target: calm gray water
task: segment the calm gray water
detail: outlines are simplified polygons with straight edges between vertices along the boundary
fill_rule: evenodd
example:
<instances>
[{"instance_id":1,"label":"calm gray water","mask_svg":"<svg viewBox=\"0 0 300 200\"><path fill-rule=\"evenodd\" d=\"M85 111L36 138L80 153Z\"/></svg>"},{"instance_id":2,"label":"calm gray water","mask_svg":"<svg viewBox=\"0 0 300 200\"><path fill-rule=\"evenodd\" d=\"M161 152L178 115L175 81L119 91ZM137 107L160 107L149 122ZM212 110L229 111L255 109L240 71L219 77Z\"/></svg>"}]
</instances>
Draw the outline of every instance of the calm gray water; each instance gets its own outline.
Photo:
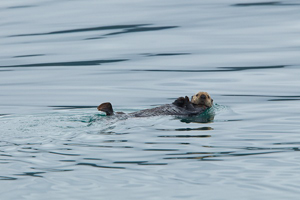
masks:
<instances>
[{"instance_id":1,"label":"calm gray water","mask_svg":"<svg viewBox=\"0 0 300 200\"><path fill-rule=\"evenodd\" d=\"M0 128L0 200L20 199L29 200L75 199L134 200L205 199L210 200L233 199L239 200L278 199L298 199L300 194L300 86L300 4L298 0L273 1L251 0L193 0L189 1L171 0L164 1L156 0L135 1L131 0L102 1L34 0L20 1L0 1ZM192 95L199 91L208 91L216 103L207 113L195 118L182 118L166 116L121 120L104 116L95 109L102 102L111 101L117 111L130 112L172 102L178 96Z\"/></svg>"}]
</instances>

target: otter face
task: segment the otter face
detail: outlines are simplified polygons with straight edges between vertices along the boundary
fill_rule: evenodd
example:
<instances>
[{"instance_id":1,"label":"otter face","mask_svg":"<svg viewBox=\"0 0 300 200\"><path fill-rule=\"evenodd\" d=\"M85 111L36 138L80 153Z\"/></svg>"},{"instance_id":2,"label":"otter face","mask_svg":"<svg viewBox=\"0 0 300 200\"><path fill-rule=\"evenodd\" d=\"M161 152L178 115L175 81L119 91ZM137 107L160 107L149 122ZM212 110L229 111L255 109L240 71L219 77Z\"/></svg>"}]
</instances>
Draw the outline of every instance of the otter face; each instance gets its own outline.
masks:
<instances>
[{"instance_id":1,"label":"otter face","mask_svg":"<svg viewBox=\"0 0 300 200\"><path fill-rule=\"evenodd\" d=\"M210 95L206 92L198 92L197 94L192 96L191 101L192 103L196 105L200 105L210 107L212 107L213 103L213 99L211 99Z\"/></svg>"}]
</instances>

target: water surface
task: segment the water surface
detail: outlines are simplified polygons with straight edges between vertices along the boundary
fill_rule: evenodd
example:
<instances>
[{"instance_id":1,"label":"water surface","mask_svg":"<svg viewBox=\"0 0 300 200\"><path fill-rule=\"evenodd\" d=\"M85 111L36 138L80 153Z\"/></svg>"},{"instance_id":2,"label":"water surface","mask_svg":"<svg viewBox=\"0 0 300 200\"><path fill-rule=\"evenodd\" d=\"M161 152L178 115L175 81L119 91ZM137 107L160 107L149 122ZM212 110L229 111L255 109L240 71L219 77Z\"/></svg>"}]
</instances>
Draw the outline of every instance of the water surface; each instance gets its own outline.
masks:
<instances>
[{"instance_id":1,"label":"water surface","mask_svg":"<svg viewBox=\"0 0 300 200\"><path fill-rule=\"evenodd\" d=\"M104 1L30 0L25 2L9 1L0 3L0 46L0 168L1 199L159 199L288 199L297 199L300 193L299 137L300 63L300 5L298 1L241 1L235 0L183 1ZM107 117L97 111L96 107L103 102L111 101L116 111L131 112L171 102L179 96L190 96L199 91L208 91L216 103L214 107L202 115L194 118L184 118L165 116L142 118L119 119Z\"/></svg>"}]
</instances>

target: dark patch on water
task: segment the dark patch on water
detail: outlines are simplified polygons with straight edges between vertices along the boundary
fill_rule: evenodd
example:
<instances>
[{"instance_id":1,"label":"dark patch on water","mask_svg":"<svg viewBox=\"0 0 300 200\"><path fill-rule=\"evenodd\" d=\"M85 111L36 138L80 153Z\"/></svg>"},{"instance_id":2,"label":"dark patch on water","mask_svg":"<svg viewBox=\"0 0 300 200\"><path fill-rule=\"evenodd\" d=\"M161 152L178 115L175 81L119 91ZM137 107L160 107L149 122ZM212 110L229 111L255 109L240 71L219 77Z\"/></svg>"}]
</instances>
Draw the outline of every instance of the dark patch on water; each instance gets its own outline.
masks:
<instances>
[{"instance_id":1,"label":"dark patch on water","mask_svg":"<svg viewBox=\"0 0 300 200\"><path fill-rule=\"evenodd\" d=\"M17 178L4 176L0 176L0 180L17 180Z\"/></svg>"},{"instance_id":2,"label":"dark patch on water","mask_svg":"<svg viewBox=\"0 0 300 200\"><path fill-rule=\"evenodd\" d=\"M15 6L7 7L7 9L15 9L26 8L37 7L33 5L24 5L22 6Z\"/></svg>"},{"instance_id":3,"label":"dark patch on water","mask_svg":"<svg viewBox=\"0 0 300 200\"><path fill-rule=\"evenodd\" d=\"M115 169L127 169L124 167L119 167L107 166L99 165L92 163L79 163L76 165L88 166L100 168L104 168Z\"/></svg>"},{"instance_id":4,"label":"dark patch on water","mask_svg":"<svg viewBox=\"0 0 300 200\"><path fill-rule=\"evenodd\" d=\"M272 143L275 145L300 145L300 142L281 142L279 143Z\"/></svg>"},{"instance_id":5,"label":"dark patch on water","mask_svg":"<svg viewBox=\"0 0 300 200\"><path fill-rule=\"evenodd\" d=\"M208 111L205 111L205 112L197 116L185 117L178 117L178 120L179 118L181 122L186 123L199 123L203 124L212 122L214 119L214 114L212 113L208 113ZM205 127L205 128L201 130L213 130L213 128L209 127ZM182 130L183 131L188 131L186 130ZM180 130L176 130L176 131L180 131Z\"/></svg>"},{"instance_id":6,"label":"dark patch on water","mask_svg":"<svg viewBox=\"0 0 300 200\"><path fill-rule=\"evenodd\" d=\"M0 72L2 72L13 71L15 70L0 70Z\"/></svg>"},{"instance_id":7,"label":"dark patch on water","mask_svg":"<svg viewBox=\"0 0 300 200\"><path fill-rule=\"evenodd\" d=\"M71 154L56 152L52 151L48 153L54 154L68 156L80 156L80 154Z\"/></svg>"},{"instance_id":8,"label":"dark patch on water","mask_svg":"<svg viewBox=\"0 0 300 200\"><path fill-rule=\"evenodd\" d=\"M128 142L128 140L105 140L102 142L107 143L117 143Z\"/></svg>"},{"instance_id":9,"label":"dark patch on water","mask_svg":"<svg viewBox=\"0 0 300 200\"><path fill-rule=\"evenodd\" d=\"M20 65L1 66L0 67L46 67L63 66L84 66L99 65L107 63L111 63L127 61L129 59L116 59L114 60L95 60L79 61L63 62L45 63L30 64Z\"/></svg>"},{"instance_id":10,"label":"dark patch on water","mask_svg":"<svg viewBox=\"0 0 300 200\"><path fill-rule=\"evenodd\" d=\"M213 128L209 127L201 127L197 128L185 128L171 129L158 129L156 130L167 131L200 131L198 130L202 131L213 130Z\"/></svg>"},{"instance_id":11,"label":"dark patch on water","mask_svg":"<svg viewBox=\"0 0 300 200\"><path fill-rule=\"evenodd\" d=\"M2 154L1 152L0 156L11 157L12 157L12 155L6 154Z\"/></svg>"},{"instance_id":12,"label":"dark patch on water","mask_svg":"<svg viewBox=\"0 0 300 200\"><path fill-rule=\"evenodd\" d=\"M220 157L221 156L214 155L211 155L207 156L197 156L185 157L179 156L181 157L166 157L162 159L167 159L169 160L174 159L178 160L176 159L193 159L200 160L208 158ZM221 161L219 158L218 161Z\"/></svg>"},{"instance_id":13,"label":"dark patch on water","mask_svg":"<svg viewBox=\"0 0 300 200\"><path fill-rule=\"evenodd\" d=\"M252 151L251 153L240 153L232 152L228 153L228 155L237 156L253 155L262 154L277 153L293 151L299 151L299 148L297 147L260 147L237 147L231 146L233 147L223 146L206 146L204 147L213 148L218 148L216 149L223 148L230 148L239 149L243 150ZM274 143L274 145L281 145L281 143ZM259 152L253 152L255 151L261 151ZM285 144L284 142L283 144Z\"/></svg>"},{"instance_id":14,"label":"dark patch on water","mask_svg":"<svg viewBox=\"0 0 300 200\"><path fill-rule=\"evenodd\" d=\"M242 67L221 67L219 68L228 69L230 71L242 71L246 70L259 69L275 69L287 67L289 65L276 65L274 66L258 66Z\"/></svg>"},{"instance_id":15,"label":"dark patch on water","mask_svg":"<svg viewBox=\"0 0 300 200\"><path fill-rule=\"evenodd\" d=\"M47 35L63 34L70 33L84 32L95 31L111 30L118 29L127 29L134 28L142 26L150 25L152 24L135 24L131 25L123 25L105 26L96 27L86 28L74 29L58 31L43 33L38 33L26 34L12 35L8 37L32 36L45 35Z\"/></svg>"},{"instance_id":16,"label":"dark patch on water","mask_svg":"<svg viewBox=\"0 0 300 200\"><path fill-rule=\"evenodd\" d=\"M157 54L145 53L146 54L141 54L149 57L156 56L170 56L185 55L189 55L192 53L161 53Z\"/></svg>"},{"instance_id":17,"label":"dark patch on water","mask_svg":"<svg viewBox=\"0 0 300 200\"><path fill-rule=\"evenodd\" d=\"M100 39L104 39L105 37L100 36L98 37L94 37L83 39L86 40L93 40Z\"/></svg>"},{"instance_id":18,"label":"dark patch on water","mask_svg":"<svg viewBox=\"0 0 300 200\"><path fill-rule=\"evenodd\" d=\"M25 172L22 174L17 174L15 175L22 176L29 176L42 178L44 176L42 176L38 174L43 174L47 172Z\"/></svg>"},{"instance_id":19,"label":"dark patch on water","mask_svg":"<svg viewBox=\"0 0 300 200\"><path fill-rule=\"evenodd\" d=\"M75 171L72 169L62 169L48 168L39 168L33 167L30 169L37 169L46 171L51 172L66 172Z\"/></svg>"},{"instance_id":20,"label":"dark patch on water","mask_svg":"<svg viewBox=\"0 0 300 200\"><path fill-rule=\"evenodd\" d=\"M273 1L269 2L264 2L248 3L242 3L234 4L231 6L242 7L257 6L289 6L300 5L300 4L288 3L284 3L277 1Z\"/></svg>"},{"instance_id":21,"label":"dark patch on water","mask_svg":"<svg viewBox=\"0 0 300 200\"><path fill-rule=\"evenodd\" d=\"M286 152L284 151L269 151L267 152L252 153L237 153L229 154L229 156L248 156L259 155L266 154L279 153Z\"/></svg>"},{"instance_id":22,"label":"dark patch on water","mask_svg":"<svg viewBox=\"0 0 300 200\"><path fill-rule=\"evenodd\" d=\"M243 3L233 4L233 6L245 7L248 6L264 6L277 5L281 3L277 1L273 1L271 2L264 2L248 3Z\"/></svg>"},{"instance_id":23,"label":"dark patch on water","mask_svg":"<svg viewBox=\"0 0 300 200\"><path fill-rule=\"evenodd\" d=\"M217 67L217 69L213 70L166 70L154 69L136 70L130 70L133 71L137 71L154 72L189 72L193 72L191 73L198 72L224 72L241 71L247 70L260 69L271 69L284 68L290 65L276 65L274 66L259 66L241 67Z\"/></svg>"},{"instance_id":24,"label":"dark patch on water","mask_svg":"<svg viewBox=\"0 0 300 200\"><path fill-rule=\"evenodd\" d=\"M190 145L190 143L178 142L145 142L145 144L159 144L168 145L172 144L179 145L177 144L182 145Z\"/></svg>"},{"instance_id":25,"label":"dark patch on water","mask_svg":"<svg viewBox=\"0 0 300 200\"><path fill-rule=\"evenodd\" d=\"M225 152L190 152L174 154L167 154L165 155L172 156L176 156L174 157L166 157L163 159L192 159L203 160L203 159L219 157L219 158L224 157L251 156L267 154L278 153L287 152L285 151L280 151L276 150L277 151L254 152L248 153ZM194 154L199 154L199 156L183 156L186 155L196 155ZM273 149L267 148L264 149L267 150L271 150ZM257 150L262 150L260 149L255 149ZM255 150L254 149L250 149L253 150Z\"/></svg>"},{"instance_id":26,"label":"dark patch on water","mask_svg":"<svg viewBox=\"0 0 300 200\"><path fill-rule=\"evenodd\" d=\"M155 31L169 29L177 28L180 26L164 26L160 27L140 27L128 29L123 31L117 32L106 34L105 35L105 36L114 35L129 33L136 32L140 32Z\"/></svg>"},{"instance_id":27,"label":"dark patch on water","mask_svg":"<svg viewBox=\"0 0 300 200\"><path fill-rule=\"evenodd\" d=\"M76 162L76 160L58 160L61 162Z\"/></svg>"},{"instance_id":28,"label":"dark patch on water","mask_svg":"<svg viewBox=\"0 0 300 200\"><path fill-rule=\"evenodd\" d=\"M43 33L22 34L8 36L11 37L15 37L30 36L49 35L72 33L84 32L93 31L116 30L114 29L124 29L121 31L105 34L104 36L106 36L122 34L129 33L138 32L157 31L162 30L176 28L180 26L171 26L145 27L143 26L148 26L152 24L136 24L134 25L121 25L109 26L93 27L89 28L73 29L68 30L58 31ZM103 36L99 36L99 37L86 38L86 40L98 39L102 39L104 37Z\"/></svg>"},{"instance_id":29,"label":"dark patch on water","mask_svg":"<svg viewBox=\"0 0 300 200\"><path fill-rule=\"evenodd\" d=\"M164 151L178 151L178 149L143 149L143 151L161 151L159 152Z\"/></svg>"},{"instance_id":30,"label":"dark patch on water","mask_svg":"<svg viewBox=\"0 0 300 200\"><path fill-rule=\"evenodd\" d=\"M149 161L116 161L112 163L119 164L139 164L146 163Z\"/></svg>"},{"instance_id":31,"label":"dark patch on water","mask_svg":"<svg viewBox=\"0 0 300 200\"><path fill-rule=\"evenodd\" d=\"M299 101L300 99L270 99L267 101Z\"/></svg>"},{"instance_id":32,"label":"dark patch on water","mask_svg":"<svg viewBox=\"0 0 300 200\"><path fill-rule=\"evenodd\" d=\"M230 152L191 152L179 153L165 154L168 155L188 155L201 154L208 155L206 154L211 155L220 155L224 154L222 155L227 155L235 152L231 151L228 151Z\"/></svg>"},{"instance_id":33,"label":"dark patch on water","mask_svg":"<svg viewBox=\"0 0 300 200\"><path fill-rule=\"evenodd\" d=\"M146 162L148 163L140 163L137 165L168 165L168 163L150 163Z\"/></svg>"},{"instance_id":34,"label":"dark patch on water","mask_svg":"<svg viewBox=\"0 0 300 200\"><path fill-rule=\"evenodd\" d=\"M244 147L246 148L242 148L240 149L253 150L286 150L290 151L290 150L294 151L295 150L299 150L299 148L289 147L284 147L282 148L278 147L280 148L276 147L278 148L270 147L272 148L268 147L269 148L263 147Z\"/></svg>"},{"instance_id":35,"label":"dark patch on water","mask_svg":"<svg viewBox=\"0 0 300 200\"><path fill-rule=\"evenodd\" d=\"M157 137L172 138L207 138L212 136L210 135L161 135Z\"/></svg>"},{"instance_id":36,"label":"dark patch on water","mask_svg":"<svg viewBox=\"0 0 300 200\"><path fill-rule=\"evenodd\" d=\"M62 145L73 146L87 147L91 147L104 148L134 148L131 146L116 146L100 145L86 144L74 143L66 143Z\"/></svg>"},{"instance_id":37,"label":"dark patch on water","mask_svg":"<svg viewBox=\"0 0 300 200\"><path fill-rule=\"evenodd\" d=\"M234 96L249 97L273 97L282 98L280 97L285 98L300 98L300 96L288 96L290 95L286 96L282 96L278 95L280 96L266 95L251 95L237 94L228 94L224 95L220 95L223 96Z\"/></svg>"},{"instance_id":38,"label":"dark patch on water","mask_svg":"<svg viewBox=\"0 0 300 200\"><path fill-rule=\"evenodd\" d=\"M104 135L126 135L130 133L128 132L121 132L107 131L100 131L99 134ZM126 146L124 147L121 148L132 148L134 147ZM100 146L102 147L106 147L104 148L109 147L114 147L112 146ZM122 119L121 117L120 119Z\"/></svg>"},{"instance_id":39,"label":"dark patch on water","mask_svg":"<svg viewBox=\"0 0 300 200\"><path fill-rule=\"evenodd\" d=\"M29 55L23 55L15 56L12 58L16 58L27 57L34 57L39 56L43 56L46 54L33 54Z\"/></svg>"},{"instance_id":40,"label":"dark patch on water","mask_svg":"<svg viewBox=\"0 0 300 200\"><path fill-rule=\"evenodd\" d=\"M179 26L171 26L155 27L144 27L142 26L150 25L152 24L146 24L144 25L138 26L124 29L123 31L115 32L106 34L102 36L92 37L84 39L86 40L90 40L101 39L105 38L104 36L116 35L120 34L136 32L154 31L155 31L167 29L173 28L177 28Z\"/></svg>"},{"instance_id":41,"label":"dark patch on water","mask_svg":"<svg viewBox=\"0 0 300 200\"><path fill-rule=\"evenodd\" d=\"M54 110L63 110L76 109L80 109L91 108L95 108L98 106L47 106L50 107L54 108Z\"/></svg>"},{"instance_id":42,"label":"dark patch on water","mask_svg":"<svg viewBox=\"0 0 300 200\"><path fill-rule=\"evenodd\" d=\"M280 95L278 96L274 95L276 96L270 95L244 95L236 94L238 95L232 94L228 94L230 95L221 95L224 96L232 96L247 97L260 97L275 98L273 99L268 99L268 101L298 101L300 100L300 96L280 96Z\"/></svg>"}]
</instances>

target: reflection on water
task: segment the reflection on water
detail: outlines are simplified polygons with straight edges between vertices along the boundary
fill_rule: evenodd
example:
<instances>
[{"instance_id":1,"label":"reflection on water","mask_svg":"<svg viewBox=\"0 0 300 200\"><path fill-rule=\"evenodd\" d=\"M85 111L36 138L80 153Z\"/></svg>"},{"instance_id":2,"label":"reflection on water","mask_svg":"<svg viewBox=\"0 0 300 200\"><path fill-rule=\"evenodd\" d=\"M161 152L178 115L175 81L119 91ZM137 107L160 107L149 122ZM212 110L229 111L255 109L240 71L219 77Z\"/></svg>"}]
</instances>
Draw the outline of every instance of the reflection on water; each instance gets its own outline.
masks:
<instances>
[{"instance_id":1,"label":"reflection on water","mask_svg":"<svg viewBox=\"0 0 300 200\"><path fill-rule=\"evenodd\" d=\"M26 178L42 178L64 176L74 172L84 174L88 177L90 169L98 169L95 175L105 169L114 170L121 176L132 170L144 170L156 174L155 170L153 171L147 167L160 167L173 169L182 166L196 165L194 162L204 162L200 166L212 165L212 170L218 173L210 176L228 179L221 163L226 166L235 161L238 162L244 156L249 162L247 166L262 156L266 156L272 162L276 162L278 156L283 153L299 151L299 142L269 142L277 138L269 138L269 140L240 138L240 134L236 132L234 137L226 132L234 130L230 127L221 129L222 134L218 130L223 122L197 123L181 123L182 119L167 116L143 118L130 118L126 120L115 119L99 114L91 114L94 109L86 108L75 109L71 107L70 108L46 115L26 116L3 118L1 122L5 122L3 131L17 136L12 143L10 135L3 137L0 144L1 154L0 164L6 168L0 180L5 181L9 180L16 181ZM226 110L221 105L216 105L212 108L217 116ZM243 124L245 121L226 121L232 126L237 123ZM16 122L26 122L26 126L15 126ZM188 173L189 168L184 168L179 173ZM111 171L106 175L109 177L116 172ZM14 165L20 166L13 170L9 169ZM19 133L27 133L25 137ZM44 134L51 134L50 137ZM274 157L271 155L279 155Z\"/></svg>"},{"instance_id":2,"label":"reflection on water","mask_svg":"<svg viewBox=\"0 0 300 200\"><path fill-rule=\"evenodd\" d=\"M153 31L157 31L166 29L177 28L177 26L171 26L151 27L145 27L150 25L152 24L138 24L134 25L120 25L110 26L96 27L77 29L67 30L50 32L46 33L36 33L28 34L12 35L8 37L19 37L30 36L49 35L64 34L71 33L84 32L95 31L114 30L122 29L121 31L109 33L102 36L104 36L115 35L127 33L138 32ZM92 38L88 38L86 39L90 39Z\"/></svg>"},{"instance_id":3,"label":"reflection on water","mask_svg":"<svg viewBox=\"0 0 300 200\"><path fill-rule=\"evenodd\" d=\"M36 67L47 67L64 66L81 66L94 65L98 65L106 63L110 63L126 61L126 59L116 59L114 60L96 60L78 61L66 62L48 63L44 63L32 64L20 65L4 66L0 66L1 67Z\"/></svg>"},{"instance_id":4,"label":"reflection on water","mask_svg":"<svg viewBox=\"0 0 300 200\"><path fill-rule=\"evenodd\" d=\"M143 118L129 118L125 120L109 117L99 114L94 115L88 114L92 110L86 110L84 115L79 109L65 116L62 111L61 113L55 113L45 116L41 115L28 117L24 116L12 118L8 121L4 118L1 122L6 122L4 129L5 132L9 131L14 134L18 134L18 132L26 132L32 134L25 137L27 141L20 143L18 141L23 141L22 137L16 139L16 142L5 141L5 137L0 143L1 151L1 163L5 165L9 165L15 161L18 161L30 164L30 168L42 170L38 172L22 172L11 174L10 178L15 179L19 176L25 176L42 177L44 173L51 172L71 171L76 170L76 166L82 166L102 168L123 169L127 168L122 164L141 165L168 165L169 163L163 160L183 159L208 160L223 161L223 158L242 156L251 156L286 152L299 150L297 146L291 147L275 147L279 145L298 145L300 142L273 143L274 147L267 147L235 145L227 145L228 139L224 141L226 145L209 145L205 140L210 139L214 144L215 131L213 119L209 123L206 121L201 123L194 119L203 119L203 116L214 117L208 114L221 110L222 106L216 105L205 113L195 117L180 118L167 116ZM162 160L159 159L154 162L150 157L141 156L142 160L135 160L134 153L141 151L159 153ZM31 142L45 137L44 133L49 132L45 129L45 123L52 128L51 132L58 132L45 141L37 142ZM238 139L238 137L231 140L247 144L248 141L264 142L267 140L253 139L255 140L243 139ZM26 126L13 127L17 121L25 121L25 117L27 119ZM35 161L37 157L47 163L52 162L50 167ZM48 145L49 139L56 145ZM46 160L51 154L52 160ZM122 157L117 153L122 150ZM95 152L94 157L89 152ZM230 120L234 123L239 122L235 120ZM11 149L11 147L15 147L17 151ZM185 125L187 120L190 125ZM87 159L90 162L82 162ZM183 124L186 128L182 128ZM177 153L169 153L173 151ZM68 163L67 167L64 163Z\"/></svg>"},{"instance_id":5,"label":"reflection on water","mask_svg":"<svg viewBox=\"0 0 300 200\"><path fill-rule=\"evenodd\" d=\"M124 30L130 29L134 29L141 26L146 26L150 24L137 24L135 25L119 25L111 26L93 27L87 28L75 29L59 31L50 32L46 33L37 33L29 34L13 35L9 37L17 37L28 36L45 35L62 34L71 33L80 32L97 31L109 30L122 29L126 29Z\"/></svg>"},{"instance_id":6,"label":"reflection on water","mask_svg":"<svg viewBox=\"0 0 300 200\"><path fill-rule=\"evenodd\" d=\"M170 129L159 129L157 130L168 131L197 131L202 130L204 131L209 130L213 130L213 128L209 127L200 127L198 128L184 128Z\"/></svg>"},{"instance_id":7,"label":"reflection on water","mask_svg":"<svg viewBox=\"0 0 300 200\"><path fill-rule=\"evenodd\" d=\"M143 55L150 56L148 57L155 56L171 56L186 55L190 55L190 53L165 53L155 54L148 53L144 54L141 55Z\"/></svg>"},{"instance_id":8,"label":"reflection on water","mask_svg":"<svg viewBox=\"0 0 300 200\"><path fill-rule=\"evenodd\" d=\"M152 70L132 70L134 71L138 71L161 72L195 72L219 72L234 71L238 71L258 69L264 69L281 68L288 67L285 65L281 65L277 66L262 66L244 67L218 67L217 69L213 70L164 70L166 69L158 70L160 69Z\"/></svg>"},{"instance_id":9,"label":"reflection on water","mask_svg":"<svg viewBox=\"0 0 300 200\"><path fill-rule=\"evenodd\" d=\"M248 3L242 3L234 4L233 6L243 7L254 6L299 6L300 4L298 3L288 3L276 1L271 1L269 2L264 2Z\"/></svg>"}]
</instances>

